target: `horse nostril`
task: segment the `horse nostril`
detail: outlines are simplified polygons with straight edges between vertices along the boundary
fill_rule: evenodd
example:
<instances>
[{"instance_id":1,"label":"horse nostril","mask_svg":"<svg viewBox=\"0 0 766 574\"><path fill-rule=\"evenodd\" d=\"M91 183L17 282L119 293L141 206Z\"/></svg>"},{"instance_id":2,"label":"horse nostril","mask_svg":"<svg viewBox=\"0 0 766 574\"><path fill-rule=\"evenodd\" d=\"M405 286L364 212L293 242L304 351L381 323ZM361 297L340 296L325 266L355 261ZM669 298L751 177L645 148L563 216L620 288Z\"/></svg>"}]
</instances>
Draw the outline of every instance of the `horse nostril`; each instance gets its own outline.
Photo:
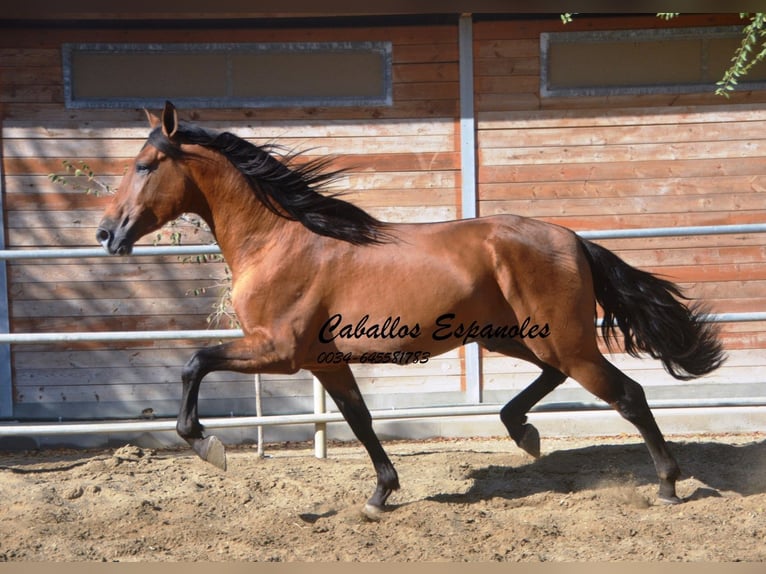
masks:
<instances>
[{"instance_id":1,"label":"horse nostril","mask_svg":"<svg viewBox=\"0 0 766 574\"><path fill-rule=\"evenodd\" d=\"M107 230L102 228L97 229L96 238L100 244L105 245L109 241L111 237L111 233Z\"/></svg>"}]
</instances>

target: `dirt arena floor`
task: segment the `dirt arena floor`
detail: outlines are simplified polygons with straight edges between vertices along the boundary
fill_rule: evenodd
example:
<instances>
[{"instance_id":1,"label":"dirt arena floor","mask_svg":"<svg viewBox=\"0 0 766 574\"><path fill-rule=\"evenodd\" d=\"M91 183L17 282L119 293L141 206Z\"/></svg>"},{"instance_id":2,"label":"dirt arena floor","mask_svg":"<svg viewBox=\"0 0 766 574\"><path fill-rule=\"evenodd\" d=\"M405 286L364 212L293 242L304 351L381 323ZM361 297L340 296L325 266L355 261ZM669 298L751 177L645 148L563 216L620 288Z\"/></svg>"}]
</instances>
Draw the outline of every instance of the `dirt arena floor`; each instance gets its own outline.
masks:
<instances>
[{"instance_id":1,"label":"dirt arena floor","mask_svg":"<svg viewBox=\"0 0 766 574\"><path fill-rule=\"evenodd\" d=\"M229 471L221 472L184 450L152 451L129 445L112 451L50 451L0 454L0 560L5 561L507 561L766 561L766 433L762 434L673 436L669 440L685 473L678 490L686 502L672 507L655 503L655 475L645 446L635 437L543 439L543 458L533 460L507 439L439 440L420 442L389 442L385 445L399 471L402 488L391 497L392 509L377 523L364 518L360 509L374 487L374 473L364 451L356 444L330 444L328 459L315 459L311 445L267 445L265 458L259 459L253 447L229 448Z\"/></svg>"}]
</instances>

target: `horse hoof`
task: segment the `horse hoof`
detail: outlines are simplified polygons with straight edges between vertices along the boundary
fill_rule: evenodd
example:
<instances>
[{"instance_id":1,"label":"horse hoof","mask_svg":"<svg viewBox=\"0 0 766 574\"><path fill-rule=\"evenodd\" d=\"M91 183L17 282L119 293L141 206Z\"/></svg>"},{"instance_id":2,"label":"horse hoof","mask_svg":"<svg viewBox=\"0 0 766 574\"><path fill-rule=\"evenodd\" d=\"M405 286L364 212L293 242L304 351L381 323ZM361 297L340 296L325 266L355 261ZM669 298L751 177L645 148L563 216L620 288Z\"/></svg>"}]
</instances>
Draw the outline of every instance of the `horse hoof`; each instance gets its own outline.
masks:
<instances>
[{"instance_id":1,"label":"horse hoof","mask_svg":"<svg viewBox=\"0 0 766 574\"><path fill-rule=\"evenodd\" d=\"M381 520L384 511L381 507L366 503L362 510L363 516L368 520L373 522L377 522Z\"/></svg>"},{"instance_id":2,"label":"horse hoof","mask_svg":"<svg viewBox=\"0 0 766 574\"><path fill-rule=\"evenodd\" d=\"M678 497L674 495L672 496L658 495L658 501L663 505L677 505L683 503L683 500Z\"/></svg>"},{"instance_id":3,"label":"horse hoof","mask_svg":"<svg viewBox=\"0 0 766 574\"><path fill-rule=\"evenodd\" d=\"M535 458L539 458L541 454L540 441L540 435L536 428L530 424L523 424L523 433L521 437L517 442L517 445L523 450Z\"/></svg>"},{"instance_id":4,"label":"horse hoof","mask_svg":"<svg viewBox=\"0 0 766 574\"><path fill-rule=\"evenodd\" d=\"M222 442L215 436L210 436L202 440L198 441L193 444L193 448L202 459L223 471L227 468L225 447Z\"/></svg>"}]
</instances>

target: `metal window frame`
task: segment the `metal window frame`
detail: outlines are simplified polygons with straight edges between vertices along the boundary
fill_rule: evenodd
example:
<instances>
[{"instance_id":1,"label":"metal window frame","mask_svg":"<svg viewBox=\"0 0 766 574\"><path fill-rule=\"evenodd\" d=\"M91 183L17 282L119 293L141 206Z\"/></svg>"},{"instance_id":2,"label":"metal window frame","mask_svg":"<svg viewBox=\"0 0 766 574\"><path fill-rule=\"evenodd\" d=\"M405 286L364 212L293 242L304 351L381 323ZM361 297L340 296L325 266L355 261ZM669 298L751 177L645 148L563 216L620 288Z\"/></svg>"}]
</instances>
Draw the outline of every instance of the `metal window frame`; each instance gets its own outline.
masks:
<instances>
[{"instance_id":1,"label":"metal window frame","mask_svg":"<svg viewBox=\"0 0 766 574\"><path fill-rule=\"evenodd\" d=\"M212 54L303 53L308 54L323 53L360 53L365 52L377 54L381 57L383 64L382 93L368 97L363 96L253 97L173 97L174 104L189 108L235 108L300 107L389 106L393 105L392 56L392 43L388 41L353 42L219 43L67 43L62 45L62 63L65 107L71 109L163 107L166 98L146 98L136 97L114 98L78 98L74 96L73 57L76 52L92 52L122 54L131 53L157 54L164 53L187 54Z\"/></svg>"}]
</instances>

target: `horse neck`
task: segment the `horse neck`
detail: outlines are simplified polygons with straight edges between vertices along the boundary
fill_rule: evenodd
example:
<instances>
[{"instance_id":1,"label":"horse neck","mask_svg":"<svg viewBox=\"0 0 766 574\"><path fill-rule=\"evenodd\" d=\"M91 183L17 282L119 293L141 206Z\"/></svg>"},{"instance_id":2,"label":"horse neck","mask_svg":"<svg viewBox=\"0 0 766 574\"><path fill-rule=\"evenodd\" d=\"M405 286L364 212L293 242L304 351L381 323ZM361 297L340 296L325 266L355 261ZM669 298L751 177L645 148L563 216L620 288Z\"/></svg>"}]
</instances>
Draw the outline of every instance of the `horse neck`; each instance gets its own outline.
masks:
<instances>
[{"instance_id":1,"label":"horse neck","mask_svg":"<svg viewBox=\"0 0 766 574\"><path fill-rule=\"evenodd\" d=\"M195 173L195 178L200 195L190 210L201 216L210 228L232 273L236 276L239 268L250 262L278 239L278 244L284 246L288 244L291 236L297 236L309 232L299 223L279 216L271 211L256 197L246 179L228 163L214 177L210 177L209 172L204 175L204 179Z\"/></svg>"}]
</instances>

